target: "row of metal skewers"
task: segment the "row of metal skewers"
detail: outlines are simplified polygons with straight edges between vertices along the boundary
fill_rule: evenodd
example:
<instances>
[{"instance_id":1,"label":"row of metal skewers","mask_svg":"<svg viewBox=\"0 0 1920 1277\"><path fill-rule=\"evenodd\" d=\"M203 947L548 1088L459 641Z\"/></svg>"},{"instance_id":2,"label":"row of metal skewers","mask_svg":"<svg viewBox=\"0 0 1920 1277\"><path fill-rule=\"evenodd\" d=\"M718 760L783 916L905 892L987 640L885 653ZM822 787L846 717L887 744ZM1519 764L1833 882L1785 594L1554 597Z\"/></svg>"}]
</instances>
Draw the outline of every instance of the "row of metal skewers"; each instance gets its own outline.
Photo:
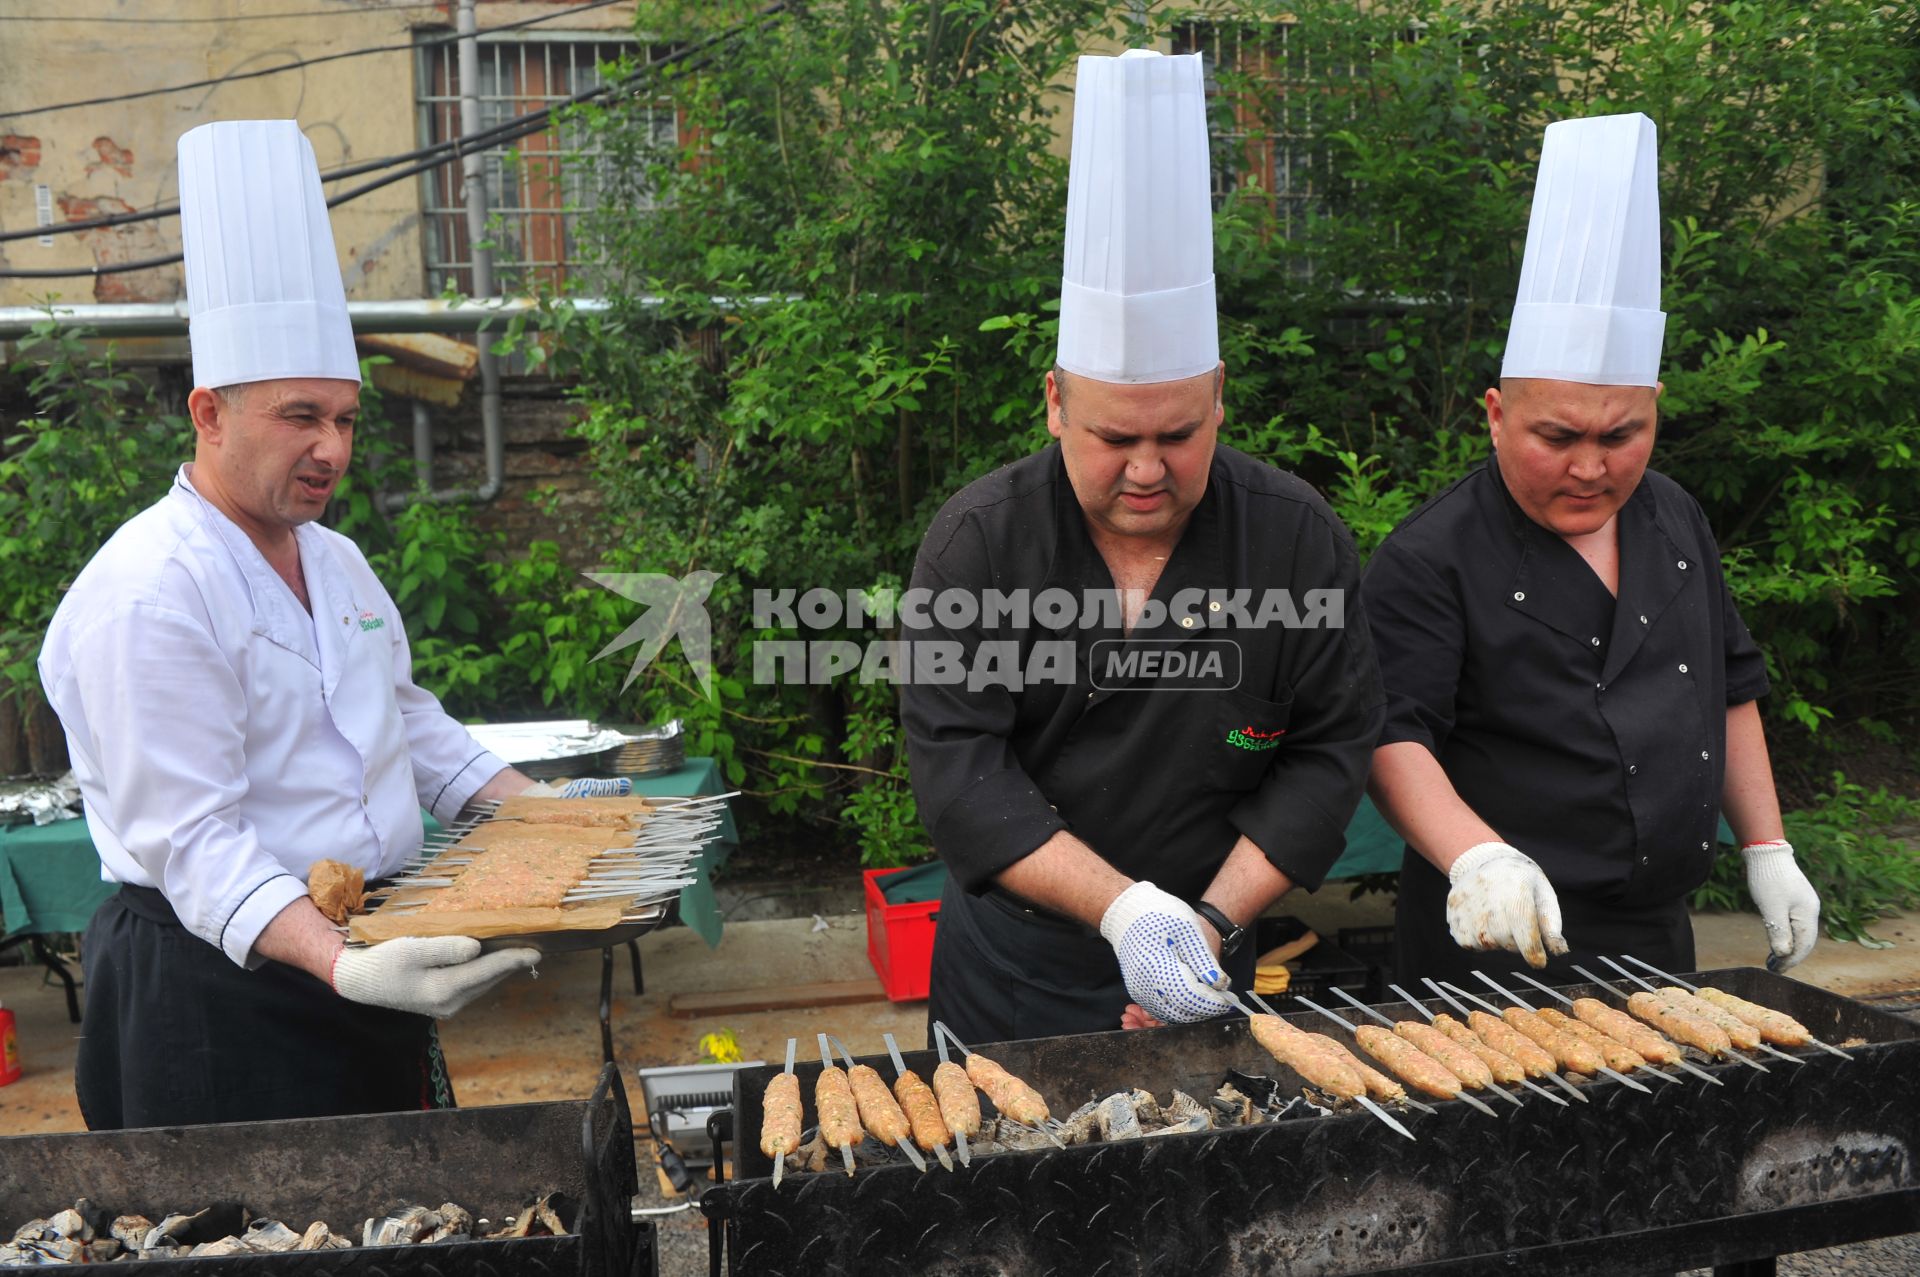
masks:
<instances>
[{"instance_id":1,"label":"row of metal skewers","mask_svg":"<svg viewBox=\"0 0 1920 1277\"><path fill-rule=\"evenodd\" d=\"M561 903L574 904L610 899L631 901L623 922L640 920L645 910L695 882L694 867L703 848L719 834L732 793L702 797L649 799L647 813L632 830L606 829L608 845L585 862L583 874L567 889ZM448 853L467 850L461 844L479 827L525 822L526 818L494 815L500 803L488 803L477 817L448 828L427 841L418 854L384 888L367 896L369 905L386 903L402 891L451 887L459 872L488 851L478 846L465 855ZM424 907L424 898L386 906L388 912L403 913Z\"/></svg>"},{"instance_id":2,"label":"row of metal skewers","mask_svg":"<svg viewBox=\"0 0 1920 1277\"><path fill-rule=\"evenodd\" d=\"M1388 987L1426 1019L1394 1021L1339 989L1333 992L1380 1025L1356 1023L1302 996L1295 1000L1346 1029L1359 1047L1394 1076L1384 1076L1331 1038L1302 1031L1280 1018L1258 994L1249 994L1259 1013L1240 1002L1258 1042L1316 1089L1363 1107L1400 1135L1416 1138L1378 1102L1434 1111L1406 1093L1408 1086L1434 1099L1457 1099L1491 1116L1495 1113L1475 1091L1521 1106L1522 1098L1508 1087L1517 1085L1563 1107L1568 1101L1540 1084L1549 1081L1574 1100L1589 1102L1567 1075L1587 1079L1602 1075L1636 1091L1650 1094L1640 1075L1679 1085L1683 1080L1665 1068L1677 1068L1713 1086L1722 1082L1686 1058L1688 1048L1713 1061L1732 1061L1763 1072L1770 1071L1750 1051L1798 1065L1805 1061L1778 1048L1814 1047L1847 1058L1845 1050L1822 1041L1785 1014L1709 987L1694 986L1631 956L1625 959L1669 983L1658 987L1609 958L1601 960L1640 990L1626 992L1582 967L1573 969L1626 1004L1625 1012L1594 997L1572 999L1522 973L1518 978L1566 1008L1538 1007L1481 971L1474 976L1513 1005L1502 1008L1463 988L1429 979L1422 982L1458 1016L1434 1011L1397 984Z\"/></svg>"},{"instance_id":3,"label":"row of metal skewers","mask_svg":"<svg viewBox=\"0 0 1920 1277\"><path fill-rule=\"evenodd\" d=\"M907 1067L891 1032L884 1037L896 1075L891 1089L876 1069L855 1062L842 1042L824 1033L817 1034L822 1067L814 1088L820 1139L840 1152L847 1175L854 1174L853 1148L869 1135L888 1147L898 1148L923 1174L928 1168L923 1152L933 1154L947 1171L954 1171L950 1142L961 1166L971 1165L969 1138L980 1132L982 1116L976 1089L989 1097L1003 1121L1019 1123L1064 1148L1046 1102L1036 1090L991 1059L967 1048L942 1022L933 1024L940 1061L930 1084ZM774 1187L782 1182L786 1156L801 1149L803 1110L799 1081L794 1072L797 1040L789 1038L784 1071L770 1080L763 1096L762 1153L772 1159ZM964 1066L950 1059L949 1045L963 1056ZM834 1065L833 1048L838 1048L847 1068Z\"/></svg>"}]
</instances>

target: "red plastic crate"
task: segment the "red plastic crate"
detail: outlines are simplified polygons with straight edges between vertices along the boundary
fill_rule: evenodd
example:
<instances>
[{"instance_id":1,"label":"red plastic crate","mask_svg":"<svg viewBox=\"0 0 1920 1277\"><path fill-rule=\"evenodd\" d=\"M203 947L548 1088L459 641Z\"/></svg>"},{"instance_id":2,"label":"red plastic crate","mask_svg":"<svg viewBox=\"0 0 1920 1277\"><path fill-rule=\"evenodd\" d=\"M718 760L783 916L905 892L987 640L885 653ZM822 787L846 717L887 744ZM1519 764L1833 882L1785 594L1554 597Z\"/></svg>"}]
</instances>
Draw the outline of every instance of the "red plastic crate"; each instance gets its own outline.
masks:
<instances>
[{"instance_id":1,"label":"red plastic crate","mask_svg":"<svg viewBox=\"0 0 1920 1277\"><path fill-rule=\"evenodd\" d=\"M929 990L931 961L939 906L938 900L890 906L882 895L878 880L900 869L863 870L869 957L890 1001L925 1000Z\"/></svg>"}]
</instances>

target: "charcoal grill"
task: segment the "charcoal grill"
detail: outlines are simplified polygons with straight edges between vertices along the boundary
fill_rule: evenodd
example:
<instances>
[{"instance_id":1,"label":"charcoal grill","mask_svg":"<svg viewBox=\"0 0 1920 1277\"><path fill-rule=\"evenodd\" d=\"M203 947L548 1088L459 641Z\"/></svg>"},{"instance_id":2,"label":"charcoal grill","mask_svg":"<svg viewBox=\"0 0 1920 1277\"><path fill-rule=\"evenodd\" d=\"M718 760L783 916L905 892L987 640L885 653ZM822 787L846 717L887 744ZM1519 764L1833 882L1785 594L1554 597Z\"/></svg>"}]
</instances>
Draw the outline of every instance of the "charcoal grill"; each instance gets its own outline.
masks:
<instances>
[{"instance_id":1,"label":"charcoal grill","mask_svg":"<svg viewBox=\"0 0 1920 1277\"><path fill-rule=\"evenodd\" d=\"M90 1264L59 1268L58 1272L132 1271L168 1277L262 1274L307 1277L521 1277L624 1277L655 1272L653 1230L632 1222L631 1207L638 1184L629 1107L616 1070L609 1065L587 1101L11 1138L0 1139L0 1227L11 1230L86 1197L101 1208L151 1217L231 1201L300 1231L317 1218L357 1244L346 1250L147 1261L136 1266ZM359 1248L361 1223L406 1202L433 1207L450 1199L480 1217L500 1221L551 1189L572 1201L571 1235L399 1247Z\"/></svg>"},{"instance_id":2,"label":"charcoal grill","mask_svg":"<svg viewBox=\"0 0 1920 1277\"><path fill-rule=\"evenodd\" d=\"M1766 1074L1730 1063L1707 1066L1723 1085L1654 1083L1649 1095L1606 1081L1583 1087L1592 1102L1562 1108L1537 1099L1492 1120L1455 1102L1401 1117L1419 1138L1410 1144L1362 1113L1149 1139L980 1157L956 1174L894 1165L789 1177L778 1191L757 1145L763 1088L775 1068L744 1068L735 1077L738 1180L711 1188L701 1202L733 1274L773 1277L843 1273L970 1277L1120 1277L1124 1274L1629 1273L1741 1264L1788 1252L1920 1230L1914 1151L1920 1144L1920 1026L1757 968L1688 976L1789 1013L1827 1041L1867 1040L1845 1060L1807 1049L1801 1066L1770 1060ZM1060 1115L1087 1099L1131 1088L1209 1096L1231 1067L1296 1081L1251 1040L1243 1017L1140 1033L1104 1033L992 1045L989 1054L1040 1088ZM928 1076L937 1058L928 1051L908 1054L907 1065ZM1315 1033L1329 1028L1317 1015L1286 1017ZM818 1064L795 1069L810 1097ZM1385 1014L1408 1019L1405 1003L1386 1002ZM1584 984L1564 992L1608 996ZM867 1060L891 1078L888 1060Z\"/></svg>"}]
</instances>

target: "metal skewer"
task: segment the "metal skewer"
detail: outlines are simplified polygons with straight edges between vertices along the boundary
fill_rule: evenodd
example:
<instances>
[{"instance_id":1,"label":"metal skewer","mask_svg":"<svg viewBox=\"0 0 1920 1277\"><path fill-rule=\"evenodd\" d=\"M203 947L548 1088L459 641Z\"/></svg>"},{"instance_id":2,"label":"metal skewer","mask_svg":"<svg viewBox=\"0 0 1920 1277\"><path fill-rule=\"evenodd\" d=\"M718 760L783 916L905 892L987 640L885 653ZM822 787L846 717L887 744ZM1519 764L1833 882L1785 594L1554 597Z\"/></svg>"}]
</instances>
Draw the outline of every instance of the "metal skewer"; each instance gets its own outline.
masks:
<instances>
[{"instance_id":1,"label":"metal skewer","mask_svg":"<svg viewBox=\"0 0 1920 1277\"><path fill-rule=\"evenodd\" d=\"M1437 1018L1437 1014L1426 1007L1424 1003L1412 996L1398 985L1389 983L1388 987L1394 994L1413 1007L1431 1023ZM1542 1087L1525 1076L1524 1071L1517 1083L1561 1107L1569 1107L1565 1100ZM1489 1050L1493 1049L1490 1044L1484 1044Z\"/></svg>"},{"instance_id":2,"label":"metal skewer","mask_svg":"<svg viewBox=\"0 0 1920 1277\"><path fill-rule=\"evenodd\" d=\"M1414 1099L1409 1095L1405 1095L1396 1102L1429 1115L1436 1115L1439 1110L1431 1105ZM1278 1017L1280 1013L1259 995L1249 990L1247 995L1264 1013ZM1230 999L1233 995L1230 990L1227 995Z\"/></svg>"},{"instance_id":3,"label":"metal skewer","mask_svg":"<svg viewBox=\"0 0 1920 1277\"><path fill-rule=\"evenodd\" d=\"M1295 995L1295 1000L1333 1021L1352 1033L1357 1033L1357 1027L1336 1013L1318 1005L1303 996ZM1490 1117L1497 1117L1497 1113L1482 1101L1471 1095L1463 1086L1457 1095L1452 1097L1468 1104Z\"/></svg>"},{"instance_id":4,"label":"metal skewer","mask_svg":"<svg viewBox=\"0 0 1920 1277\"><path fill-rule=\"evenodd\" d=\"M1612 984L1582 967L1575 965L1573 969L1588 980L1618 998L1624 1003L1628 1001L1628 996ZM1766 1066L1741 1054L1736 1050L1729 1050L1723 1058L1741 1063L1762 1072L1771 1072ZM1655 989L1644 981L1638 981L1645 988L1657 996Z\"/></svg>"},{"instance_id":5,"label":"metal skewer","mask_svg":"<svg viewBox=\"0 0 1920 1277\"><path fill-rule=\"evenodd\" d=\"M1621 976L1636 983L1649 992L1659 996L1659 989L1641 977L1629 971L1611 958L1601 955L1600 960L1608 965ZM1785 1061L1802 1066L1803 1061L1779 1051L1763 1042L1759 1042L1755 1049L1777 1057ZM1763 1070L1768 1072L1756 1062L1742 1057L1736 1057ZM1756 1029L1755 1036L1759 1037Z\"/></svg>"},{"instance_id":6,"label":"metal skewer","mask_svg":"<svg viewBox=\"0 0 1920 1277\"><path fill-rule=\"evenodd\" d=\"M904 1063L893 1034L887 1031L883 1036L885 1044L896 1070L896 1077L904 1076L909 1072ZM953 1163L944 1144L934 1146L933 1150L941 1165L950 1172L954 1171Z\"/></svg>"},{"instance_id":7,"label":"metal skewer","mask_svg":"<svg viewBox=\"0 0 1920 1277\"><path fill-rule=\"evenodd\" d=\"M1517 1006L1528 1011L1535 1010L1519 996L1504 988L1483 972L1477 970L1472 974L1494 990L1512 1001ZM1651 1095L1651 1089L1602 1063L1599 1071L1633 1089Z\"/></svg>"},{"instance_id":8,"label":"metal skewer","mask_svg":"<svg viewBox=\"0 0 1920 1277\"><path fill-rule=\"evenodd\" d=\"M1371 1098L1362 1093L1353 1097L1355 1101L1366 1109L1392 1130L1410 1140L1418 1140L1408 1129ZM1239 1009L1251 1017L1253 1013L1230 989L1224 993ZM1268 1014L1276 1014L1263 1002L1259 1002ZM1249 992L1249 997L1254 997L1258 1002L1258 996ZM1438 1112L1428 1107L1428 1112Z\"/></svg>"},{"instance_id":9,"label":"metal skewer","mask_svg":"<svg viewBox=\"0 0 1920 1277\"><path fill-rule=\"evenodd\" d=\"M951 1036L943 1022L933 1021L935 1047L942 1063L950 1063L947 1038ZM954 1130L956 1154L961 1165L970 1167L971 1153L966 1132Z\"/></svg>"},{"instance_id":10,"label":"metal skewer","mask_svg":"<svg viewBox=\"0 0 1920 1277\"><path fill-rule=\"evenodd\" d=\"M1624 955L1626 960L1696 995L1700 993L1700 987L1659 969L1633 955ZM1808 1043L1845 1059L1852 1058L1846 1051L1814 1037L1809 1032ZM1803 1064L1803 1060L1781 1052L1769 1044L1763 1042L1762 1048L1784 1059Z\"/></svg>"},{"instance_id":11,"label":"metal skewer","mask_svg":"<svg viewBox=\"0 0 1920 1277\"><path fill-rule=\"evenodd\" d=\"M784 1072L788 1075L792 1075L794 1071L797 1043L795 1038L790 1037L787 1044L785 1068ZM782 1180L786 1155L784 1152L775 1158L772 1179L773 1188L778 1189Z\"/></svg>"},{"instance_id":12,"label":"metal skewer","mask_svg":"<svg viewBox=\"0 0 1920 1277\"><path fill-rule=\"evenodd\" d=\"M816 1034L823 1068L834 1068L831 1052L828 1045L827 1035L823 1032ZM851 1144L843 1144L839 1146L847 1176L852 1177L855 1172ZM824 1129L821 1136L824 1138Z\"/></svg>"},{"instance_id":13,"label":"metal skewer","mask_svg":"<svg viewBox=\"0 0 1920 1277\"><path fill-rule=\"evenodd\" d=\"M1334 986L1332 991L1352 1006L1388 1027L1397 1031L1395 1021L1355 998L1344 989ZM1496 1083L1490 1082L1486 1088L1516 1107L1524 1107L1523 1101ZM1468 1087L1467 1079L1460 1078L1463 1088ZM1447 1066L1436 1059L1436 1063L1442 1063L1442 1068Z\"/></svg>"},{"instance_id":14,"label":"metal skewer","mask_svg":"<svg viewBox=\"0 0 1920 1277\"><path fill-rule=\"evenodd\" d=\"M1518 978L1526 982L1539 991L1561 1002L1571 1010L1574 1006L1574 1002L1555 989L1542 983L1523 973L1513 973ZM1675 1066L1704 1081L1717 1086L1724 1085L1720 1080L1682 1058L1681 1058L1672 1062ZM1675 1043L1676 1049L1684 1050L1684 1044Z\"/></svg>"},{"instance_id":15,"label":"metal skewer","mask_svg":"<svg viewBox=\"0 0 1920 1277\"><path fill-rule=\"evenodd\" d=\"M1422 981L1454 1009L1470 1019L1470 1010L1458 999L1465 998L1473 1002L1495 1018L1504 1020L1498 1009L1469 991L1424 977ZM1558 1085L1569 1095L1583 1103L1592 1102L1572 1082L1557 1071L1547 1072L1547 1077Z\"/></svg>"},{"instance_id":16,"label":"metal skewer","mask_svg":"<svg viewBox=\"0 0 1920 1277\"><path fill-rule=\"evenodd\" d=\"M911 1142L911 1131L909 1122L909 1131L907 1139L891 1146L900 1149L914 1166L924 1175L928 1165ZM855 1062L844 1042L833 1036L828 1039L840 1051L849 1074L855 1066ZM884 1145L886 1141L879 1141L877 1134L875 1139ZM863 1127L866 1122L863 1115Z\"/></svg>"},{"instance_id":17,"label":"metal skewer","mask_svg":"<svg viewBox=\"0 0 1920 1277\"><path fill-rule=\"evenodd\" d=\"M1684 1085L1679 1078L1665 1072L1641 1056L1641 1063L1631 1069L1634 1073L1645 1072L1671 1084ZM1511 999L1518 1005L1537 1011L1517 995L1503 986L1483 972L1475 971L1475 976L1494 989ZM1600 1038L1602 1042L1625 1046L1590 1026L1584 1026L1590 1029L1593 1035ZM1626 1081L1623 1075L1608 1069L1616 1077ZM1575 1032L1573 1036L1577 1037L1584 1036ZM1568 1017L1571 1021L1575 1017Z\"/></svg>"}]
</instances>

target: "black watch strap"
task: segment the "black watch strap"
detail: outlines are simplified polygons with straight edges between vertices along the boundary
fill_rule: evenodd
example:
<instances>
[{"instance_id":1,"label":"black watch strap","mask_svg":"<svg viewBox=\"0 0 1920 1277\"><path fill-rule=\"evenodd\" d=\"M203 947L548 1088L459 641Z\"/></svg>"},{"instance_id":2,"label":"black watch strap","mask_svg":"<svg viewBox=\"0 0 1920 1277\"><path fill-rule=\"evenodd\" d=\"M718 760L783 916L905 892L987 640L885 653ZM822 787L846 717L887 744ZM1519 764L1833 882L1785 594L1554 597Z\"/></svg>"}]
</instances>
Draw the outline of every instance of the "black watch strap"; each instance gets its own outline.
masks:
<instances>
[{"instance_id":1,"label":"black watch strap","mask_svg":"<svg viewBox=\"0 0 1920 1277\"><path fill-rule=\"evenodd\" d=\"M1221 937L1221 956L1228 956L1235 952L1244 940L1246 929L1236 924L1215 906L1201 899L1193 903L1193 910L1211 925Z\"/></svg>"}]
</instances>

